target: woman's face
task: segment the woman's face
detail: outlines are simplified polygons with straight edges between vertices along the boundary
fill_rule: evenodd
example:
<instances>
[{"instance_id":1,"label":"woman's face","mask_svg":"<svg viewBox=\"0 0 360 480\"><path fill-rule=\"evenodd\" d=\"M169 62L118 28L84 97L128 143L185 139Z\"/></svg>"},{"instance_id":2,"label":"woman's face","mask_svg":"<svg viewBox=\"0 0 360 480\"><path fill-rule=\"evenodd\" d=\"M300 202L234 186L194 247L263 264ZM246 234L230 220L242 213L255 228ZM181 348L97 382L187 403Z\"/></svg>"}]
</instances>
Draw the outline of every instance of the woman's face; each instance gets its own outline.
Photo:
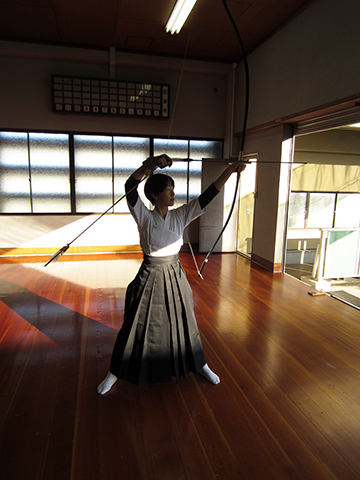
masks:
<instances>
[{"instance_id":1,"label":"woman's face","mask_svg":"<svg viewBox=\"0 0 360 480\"><path fill-rule=\"evenodd\" d=\"M165 207L169 207L174 205L175 195L174 189L170 182L166 186L165 190L158 194L153 194L153 198L155 199L155 205L157 205Z\"/></svg>"}]
</instances>

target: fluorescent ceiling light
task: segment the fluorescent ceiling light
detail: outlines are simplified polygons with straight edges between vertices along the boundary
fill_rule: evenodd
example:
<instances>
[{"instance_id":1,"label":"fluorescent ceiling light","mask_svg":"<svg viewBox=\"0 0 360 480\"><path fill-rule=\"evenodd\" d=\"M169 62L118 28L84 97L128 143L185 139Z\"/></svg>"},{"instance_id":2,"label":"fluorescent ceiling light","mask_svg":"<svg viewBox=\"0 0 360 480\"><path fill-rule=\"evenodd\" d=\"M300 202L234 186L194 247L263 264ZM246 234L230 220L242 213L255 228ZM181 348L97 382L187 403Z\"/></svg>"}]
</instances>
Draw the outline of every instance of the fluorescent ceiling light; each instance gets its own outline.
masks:
<instances>
[{"instance_id":1,"label":"fluorescent ceiling light","mask_svg":"<svg viewBox=\"0 0 360 480\"><path fill-rule=\"evenodd\" d=\"M193 8L197 0L178 0L172 12L166 25L166 31L172 34L179 33L181 29Z\"/></svg>"}]
</instances>

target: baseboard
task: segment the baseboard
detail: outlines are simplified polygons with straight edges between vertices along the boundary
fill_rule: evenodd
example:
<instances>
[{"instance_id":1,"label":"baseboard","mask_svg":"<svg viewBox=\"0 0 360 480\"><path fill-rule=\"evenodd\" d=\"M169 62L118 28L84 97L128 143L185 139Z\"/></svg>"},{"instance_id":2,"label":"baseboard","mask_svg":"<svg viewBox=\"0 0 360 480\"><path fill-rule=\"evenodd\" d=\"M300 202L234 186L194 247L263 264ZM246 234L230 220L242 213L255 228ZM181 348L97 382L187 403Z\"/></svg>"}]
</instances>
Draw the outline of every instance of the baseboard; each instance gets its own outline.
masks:
<instances>
[{"instance_id":1,"label":"baseboard","mask_svg":"<svg viewBox=\"0 0 360 480\"><path fill-rule=\"evenodd\" d=\"M259 265L265 269L274 273L282 273L283 269L282 263L274 263L257 255L253 253L252 252L251 261L251 262L255 263Z\"/></svg>"},{"instance_id":2,"label":"baseboard","mask_svg":"<svg viewBox=\"0 0 360 480\"><path fill-rule=\"evenodd\" d=\"M70 247L62 257L62 261L99 260L115 259L121 255L141 255L141 250L140 245L118 245L116 246L86 246ZM54 247L45 247L31 248L15 247L13 248L0 248L0 263L46 263L51 256L58 250Z\"/></svg>"}]
</instances>

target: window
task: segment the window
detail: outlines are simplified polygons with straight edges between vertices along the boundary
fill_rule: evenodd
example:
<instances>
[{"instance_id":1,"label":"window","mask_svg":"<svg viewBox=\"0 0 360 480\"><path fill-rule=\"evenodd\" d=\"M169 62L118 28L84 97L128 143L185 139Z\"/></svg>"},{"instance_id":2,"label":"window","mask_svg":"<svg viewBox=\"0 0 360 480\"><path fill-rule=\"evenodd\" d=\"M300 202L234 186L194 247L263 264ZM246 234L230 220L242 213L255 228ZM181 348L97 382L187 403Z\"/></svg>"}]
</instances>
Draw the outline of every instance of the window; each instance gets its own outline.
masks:
<instances>
[{"instance_id":1,"label":"window","mask_svg":"<svg viewBox=\"0 0 360 480\"><path fill-rule=\"evenodd\" d=\"M360 194L352 194L338 194L337 197L335 220L334 228L360 228Z\"/></svg>"},{"instance_id":2,"label":"window","mask_svg":"<svg viewBox=\"0 0 360 480\"><path fill-rule=\"evenodd\" d=\"M201 191L201 178L202 158L221 158L222 154L223 146L221 141L182 140L154 139L154 155L165 153L173 158L189 159L189 162L174 162L169 173L175 181L175 207L183 204L200 195Z\"/></svg>"},{"instance_id":3,"label":"window","mask_svg":"<svg viewBox=\"0 0 360 480\"><path fill-rule=\"evenodd\" d=\"M1 132L0 135L0 208L2 213L31 213L29 173L28 139L28 135L24 133Z\"/></svg>"},{"instance_id":4,"label":"window","mask_svg":"<svg viewBox=\"0 0 360 480\"><path fill-rule=\"evenodd\" d=\"M299 229L305 228L306 215L307 193L301 192L292 192L290 196L289 209L289 225L288 223L289 228L301 228Z\"/></svg>"},{"instance_id":5,"label":"window","mask_svg":"<svg viewBox=\"0 0 360 480\"><path fill-rule=\"evenodd\" d=\"M176 190L176 207L201 194L201 161L202 157L217 158L222 157L222 141L187 140L101 135L92 135L13 132L0 132L0 213L102 213L124 195L124 185L127 178L153 151L154 156L163 153L189 161L175 162L168 173L174 178ZM116 204L110 211L118 213L129 213L125 200ZM143 188L139 188L139 194L147 205L148 202L143 195Z\"/></svg>"},{"instance_id":6,"label":"window","mask_svg":"<svg viewBox=\"0 0 360 480\"><path fill-rule=\"evenodd\" d=\"M199 196L201 192L201 178L202 158L222 158L223 154L223 145L221 141L204 141L190 140L190 158L198 161L194 161L189 164L189 176L191 180L189 183L189 199Z\"/></svg>"},{"instance_id":7,"label":"window","mask_svg":"<svg viewBox=\"0 0 360 480\"><path fill-rule=\"evenodd\" d=\"M310 193L309 204L308 219L307 228L332 228L333 224L335 201L335 193Z\"/></svg>"},{"instance_id":8,"label":"window","mask_svg":"<svg viewBox=\"0 0 360 480\"><path fill-rule=\"evenodd\" d=\"M114 137L114 202L125 194L125 183L130 174L136 169L141 166L142 162L149 156L150 148L150 138L118 137ZM114 208L114 212L128 213L128 208L125 202L119 202ZM139 189L139 194L143 201L147 203L147 201L143 193L143 189Z\"/></svg>"},{"instance_id":9,"label":"window","mask_svg":"<svg viewBox=\"0 0 360 480\"><path fill-rule=\"evenodd\" d=\"M58 213L71 212L69 172L69 140L68 135L59 134L29 133L29 165L32 212L37 213Z\"/></svg>"},{"instance_id":10,"label":"window","mask_svg":"<svg viewBox=\"0 0 360 480\"><path fill-rule=\"evenodd\" d=\"M289 217L288 224L289 228L305 229L308 228L360 228L360 194L356 193L331 193L309 192L291 192L289 206Z\"/></svg>"},{"instance_id":11,"label":"window","mask_svg":"<svg viewBox=\"0 0 360 480\"><path fill-rule=\"evenodd\" d=\"M176 193L174 207L177 207L188 201L188 169L189 163L175 161L172 166L168 174L172 177L175 183L175 195ZM189 158L189 144L188 140L154 139L154 156L164 153L173 158Z\"/></svg>"},{"instance_id":12,"label":"window","mask_svg":"<svg viewBox=\"0 0 360 480\"><path fill-rule=\"evenodd\" d=\"M106 210L113 202L112 188L113 184L112 179L113 164L112 157L112 136L80 135L74 135L74 145L75 183L75 208L77 213L82 213L101 212Z\"/></svg>"},{"instance_id":13,"label":"window","mask_svg":"<svg viewBox=\"0 0 360 480\"><path fill-rule=\"evenodd\" d=\"M71 206L70 199L69 166L69 136L64 134L23 133L13 132L0 132L0 213L7 213L70 213Z\"/></svg>"}]
</instances>

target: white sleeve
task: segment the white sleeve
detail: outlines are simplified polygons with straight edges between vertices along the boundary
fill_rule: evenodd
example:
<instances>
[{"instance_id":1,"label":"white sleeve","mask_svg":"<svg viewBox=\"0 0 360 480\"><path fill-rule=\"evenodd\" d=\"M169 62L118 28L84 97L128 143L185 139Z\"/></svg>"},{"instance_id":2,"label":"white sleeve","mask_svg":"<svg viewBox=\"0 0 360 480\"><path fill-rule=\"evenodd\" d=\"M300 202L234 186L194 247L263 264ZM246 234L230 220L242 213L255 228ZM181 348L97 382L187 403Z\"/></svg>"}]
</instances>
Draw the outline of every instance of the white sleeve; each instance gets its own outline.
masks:
<instances>
[{"instance_id":1,"label":"white sleeve","mask_svg":"<svg viewBox=\"0 0 360 480\"><path fill-rule=\"evenodd\" d=\"M182 224L184 228L195 219L201 215L206 211L206 206L202 210L200 204L198 197L189 202L173 210L173 212L178 218L178 219Z\"/></svg>"},{"instance_id":2,"label":"white sleeve","mask_svg":"<svg viewBox=\"0 0 360 480\"><path fill-rule=\"evenodd\" d=\"M151 213L149 209L145 206L140 197L139 195L136 204L132 207L128 202L128 205L130 212L139 228L141 229L142 226Z\"/></svg>"}]
</instances>

